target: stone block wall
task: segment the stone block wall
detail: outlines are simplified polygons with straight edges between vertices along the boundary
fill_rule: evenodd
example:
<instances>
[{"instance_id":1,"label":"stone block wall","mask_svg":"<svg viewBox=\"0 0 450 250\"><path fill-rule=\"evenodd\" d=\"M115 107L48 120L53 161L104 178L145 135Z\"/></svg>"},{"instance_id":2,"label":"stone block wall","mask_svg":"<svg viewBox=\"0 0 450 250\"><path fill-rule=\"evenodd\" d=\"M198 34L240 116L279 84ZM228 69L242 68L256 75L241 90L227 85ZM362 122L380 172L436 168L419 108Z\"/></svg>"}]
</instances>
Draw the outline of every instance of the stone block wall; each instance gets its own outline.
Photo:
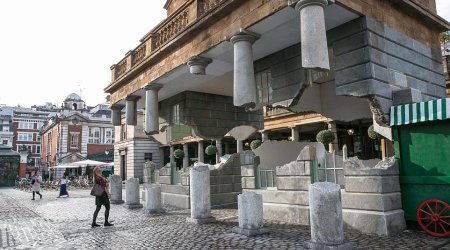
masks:
<instances>
[{"instance_id":1,"label":"stone block wall","mask_svg":"<svg viewBox=\"0 0 450 250\"><path fill-rule=\"evenodd\" d=\"M401 233L406 227L404 212L402 209L402 205L399 180L399 169L394 159L390 162L385 162L384 166L378 163L377 167L368 167L356 158L350 158L344 163L345 183L345 189L341 189L344 226L365 233L392 236Z\"/></svg>"},{"instance_id":2,"label":"stone block wall","mask_svg":"<svg viewBox=\"0 0 450 250\"><path fill-rule=\"evenodd\" d=\"M309 196L308 189L311 182L311 173L312 161L315 157L315 152L314 147L306 146L300 153L297 159L285 165L275 167L275 175L276 190L268 190L258 189L256 184L257 180L256 172L259 164L259 157L254 155L251 151L244 151L246 161L242 162L241 170L243 191L261 194L263 198L264 218L269 219L304 225L309 225ZM249 160L253 157L253 161Z\"/></svg>"},{"instance_id":3,"label":"stone block wall","mask_svg":"<svg viewBox=\"0 0 450 250\"><path fill-rule=\"evenodd\" d=\"M238 194L242 192L241 179L240 158L239 154L233 154L224 164L214 170L215 165L210 165L210 179L211 201L211 205L222 205L236 203ZM171 184L172 176L172 170L170 163L160 169L155 171L155 180L161 187L162 204L188 209L190 208L190 180L189 169L186 169L181 175L181 184Z\"/></svg>"},{"instance_id":4,"label":"stone block wall","mask_svg":"<svg viewBox=\"0 0 450 250\"><path fill-rule=\"evenodd\" d=\"M262 111L246 112L244 108L233 106L233 97L188 91L186 91L160 102L160 111L161 121L165 123L160 125L172 125L172 109L174 105L180 104L180 122L185 125L191 126L195 130L195 134L204 138L214 139L221 138L234 127L244 125L254 126L255 128L262 129L263 123L263 118Z\"/></svg>"},{"instance_id":5,"label":"stone block wall","mask_svg":"<svg viewBox=\"0 0 450 250\"><path fill-rule=\"evenodd\" d=\"M440 51L434 50L420 42L400 33L369 17L362 17L328 31L327 35L329 44L333 49L335 63L334 68L335 72L336 94L340 95L370 98L383 114L388 114L393 100L393 92L400 89L412 89L419 90L424 101L445 97L445 84L442 72L442 65Z\"/></svg>"}]
</instances>

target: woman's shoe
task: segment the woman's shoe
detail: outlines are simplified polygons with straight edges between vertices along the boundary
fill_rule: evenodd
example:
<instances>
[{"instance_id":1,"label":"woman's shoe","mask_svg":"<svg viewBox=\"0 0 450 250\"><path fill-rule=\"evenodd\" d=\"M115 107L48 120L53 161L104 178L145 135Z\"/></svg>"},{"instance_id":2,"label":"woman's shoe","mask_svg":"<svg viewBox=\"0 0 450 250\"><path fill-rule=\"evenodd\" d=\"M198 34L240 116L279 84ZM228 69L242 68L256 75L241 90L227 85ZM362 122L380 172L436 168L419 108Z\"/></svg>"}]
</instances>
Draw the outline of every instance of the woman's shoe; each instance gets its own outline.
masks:
<instances>
[{"instance_id":1,"label":"woman's shoe","mask_svg":"<svg viewBox=\"0 0 450 250\"><path fill-rule=\"evenodd\" d=\"M91 226L92 228L99 227L100 227L100 225L96 223L92 223Z\"/></svg>"},{"instance_id":2,"label":"woman's shoe","mask_svg":"<svg viewBox=\"0 0 450 250\"><path fill-rule=\"evenodd\" d=\"M40 199L42 199L42 195L40 193Z\"/></svg>"},{"instance_id":3,"label":"woman's shoe","mask_svg":"<svg viewBox=\"0 0 450 250\"><path fill-rule=\"evenodd\" d=\"M115 225L108 222L105 222L104 225L105 227L110 226L112 226Z\"/></svg>"}]
</instances>

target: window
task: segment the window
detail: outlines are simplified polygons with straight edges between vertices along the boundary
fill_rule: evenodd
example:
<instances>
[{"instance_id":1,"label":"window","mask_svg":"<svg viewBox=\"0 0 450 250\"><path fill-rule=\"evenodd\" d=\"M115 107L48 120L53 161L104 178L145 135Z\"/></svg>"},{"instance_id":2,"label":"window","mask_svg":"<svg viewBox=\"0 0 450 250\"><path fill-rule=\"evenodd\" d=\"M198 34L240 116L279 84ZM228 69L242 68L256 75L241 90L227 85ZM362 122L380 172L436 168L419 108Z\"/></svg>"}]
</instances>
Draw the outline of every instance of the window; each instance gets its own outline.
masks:
<instances>
[{"instance_id":1,"label":"window","mask_svg":"<svg viewBox=\"0 0 450 250\"><path fill-rule=\"evenodd\" d=\"M9 132L10 131L10 127L8 126L3 126L2 131L5 132Z\"/></svg>"},{"instance_id":2,"label":"window","mask_svg":"<svg viewBox=\"0 0 450 250\"><path fill-rule=\"evenodd\" d=\"M37 130L40 130L42 128L43 124L43 122L39 122L38 124L37 122Z\"/></svg>"},{"instance_id":3,"label":"window","mask_svg":"<svg viewBox=\"0 0 450 250\"><path fill-rule=\"evenodd\" d=\"M71 136L70 148L78 148L79 134L80 133L71 133L70 137Z\"/></svg>"},{"instance_id":4,"label":"window","mask_svg":"<svg viewBox=\"0 0 450 250\"><path fill-rule=\"evenodd\" d=\"M175 124L180 124L181 117L180 110L180 104L177 104L172 107L172 123Z\"/></svg>"},{"instance_id":5,"label":"window","mask_svg":"<svg viewBox=\"0 0 450 250\"><path fill-rule=\"evenodd\" d=\"M17 143L16 148L17 146L16 151L18 151L22 149L22 147L26 147L26 151L31 152L32 152L32 145L18 144Z\"/></svg>"},{"instance_id":6,"label":"window","mask_svg":"<svg viewBox=\"0 0 450 250\"><path fill-rule=\"evenodd\" d=\"M10 142L7 140L3 140L2 143L4 145L6 145Z\"/></svg>"},{"instance_id":7,"label":"window","mask_svg":"<svg viewBox=\"0 0 450 250\"><path fill-rule=\"evenodd\" d=\"M152 153L144 153L144 162L148 161L152 161Z\"/></svg>"},{"instance_id":8,"label":"window","mask_svg":"<svg viewBox=\"0 0 450 250\"><path fill-rule=\"evenodd\" d=\"M47 151L47 155L51 155L52 151L51 153L51 147L52 141L51 137L52 139L52 134L50 133L46 136L48 136L47 139L47 145L46 147Z\"/></svg>"},{"instance_id":9,"label":"window","mask_svg":"<svg viewBox=\"0 0 450 250\"><path fill-rule=\"evenodd\" d=\"M40 154L41 152L41 146L40 145L36 145L36 149L35 152L36 154Z\"/></svg>"},{"instance_id":10,"label":"window","mask_svg":"<svg viewBox=\"0 0 450 250\"><path fill-rule=\"evenodd\" d=\"M33 141L33 133L18 133L18 139L16 140L21 141Z\"/></svg>"},{"instance_id":11,"label":"window","mask_svg":"<svg viewBox=\"0 0 450 250\"><path fill-rule=\"evenodd\" d=\"M18 130L19 129L34 129L34 123L32 122L19 122Z\"/></svg>"},{"instance_id":12,"label":"window","mask_svg":"<svg viewBox=\"0 0 450 250\"><path fill-rule=\"evenodd\" d=\"M105 134L104 139L105 137L104 142L106 144L110 144L114 143L114 133L112 128L105 128Z\"/></svg>"},{"instance_id":13,"label":"window","mask_svg":"<svg viewBox=\"0 0 450 250\"><path fill-rule=\"evenodd\" d=\"M90 143L94 143L99 144L100 142L100 128L98 127L93 127L89 128L89 138L88 142Z\"/></svg>"},{"instance_id":14,"label":"window","mask_svg":"<svg viewBox=\"0 0 450 250\"><path fill-rule=\"evenodd\" d=\"M272 99L272 94L273 90L271 86L272 77L271 76L271 72L270 70L266 70L255 74L255 79L257 87L257 98L259 103L269 103Z\"/></svg>"},{"instance_id":15,"label":"window","mask_svg":"<svg viewBox=\"0 0 450 250\"><path fill-rule=\"evenodd\" d=\"M125 140L127 139L127 135L126 126L127 125L123 124L121 126L121 140Z\"/></svg>"}]
</instances>

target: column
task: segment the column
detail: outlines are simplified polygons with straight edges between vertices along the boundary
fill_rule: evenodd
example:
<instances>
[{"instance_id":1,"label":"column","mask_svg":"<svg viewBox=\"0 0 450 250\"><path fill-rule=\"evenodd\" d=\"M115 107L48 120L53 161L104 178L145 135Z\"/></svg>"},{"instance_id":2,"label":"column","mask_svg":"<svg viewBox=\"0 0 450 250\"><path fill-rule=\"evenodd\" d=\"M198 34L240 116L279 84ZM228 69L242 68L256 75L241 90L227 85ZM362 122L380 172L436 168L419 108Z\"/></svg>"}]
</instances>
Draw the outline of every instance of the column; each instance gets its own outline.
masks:
<instances>
[{"instance_id":1,"label":"column","mask_svg":"<svg viewBox=\"0 0 450 250\"><path fill-rule=\"evenodd\" d=\"M237 140L237 153L243 152L243 141L241 140Z\"/></svg>"},{"instance_id":2,"label":"column","mask_svg":"<svg viewBox=\"0 0 450 250\"><path fill-rule=\"evenodd\" d=\"M203 141L198 141L198 162L204 162L204 146Z\"/></svg>"},{"instance_id":3,"label":"column","mask_svg":"<svg viewBox=\"0 0 450 250\"><path fill-rule=\"evenodd\" d=\"M175 150L173 145L170 145L170 155L169 157L170 161L170 165L173 166L174 166L175 162L174 151Z\"/></svg>"},{"instance_id":4,"label":"column","mask_svg":"<svg viewBox=\"0 0 450 250\"><path fill-rule=\"evenodd\" d=\"M216 220L211 215L211 205L210 182L210 174L209 167L205 165L201 166L193 167L190 171L190 195L191 213L191 217L186 219L189 222L199 224L214 222Z\"/></svg>"},{"instance_id":5,"label":"column","mask_svg":"<svg viewBox=\"0 0 450 250\"><path fill-rule=\"evenodd\" d=\"M146 194L146 204L145 208L148 213L161 213L165 211L162 209L161 200L161 186L152 185L147 187Z\"/></svg>"},{"instance_id":6,"label":"column","mask_svg":"<svg viewBox=\"0 0 450 250\"><path fill-rule=\"evenodd\" d=\"M222 143L220 139L216 140L216 146L217 150L216 157L216 163L219 163L220 162L220 158L222 155Z\"/></svg>"},{"instance_id":7,"label":"column","mask_svg":"<svg viewBox=\"0 0 450 250\"><path fill-rule=\"evenodd\" d=\"M131 178L126 181L126 196L125 207L130 208L128 209L142 208L143 206L144 205L140 204L139 187L139 179L137 178Z\"/></svg>"},{"instance_id":8,"label":"column","mask_svg":"<svg viewBox=\"0 0 450 250\"><path fill-rule=\"evenodd\" d=\"M188 60L187 65L188 65L190 69L190 73L196 75L205 75L205 72L206 66L212 62L212 59L199 56L193 56Z\"/></svg>"},{"instance_id":9,"label":"column","mask_svg":"<svg viewBox=\"0 0 450 250\"><path fill-rule=\"evenodd\" d=\"M299 140L299 131L297 127L296 126L292 126L294 127L291 127L291 135L292 141L298 142Z\"/></svg>"},{"instance_id":10,"label":"column","mask_svg":"<svg viewBox=\"0 0 450 250\"><path fill-rule=\"evenodd\" d=\"M119 204L124 203L123 199L122 198L122 180L121 176L117 175L113 175L109 178L110 182L110 190L111 196L110 203L113 204Z\"/></svg>"},{"instance_id":11,"label":"column","mask_svg":"<svg viewBox=\"0 0 450 250\"><path fill-rule=\"evenodd\" d=\"M121 124L121 120L122 110L124 106L122 105L113 105L109 108L112 110L111 117L112 125L115 126L120 126Z\"/></svg>"},{"instance_id":12,"label":"column","mask_svg":"<svg viewBox=\"0 0 450 250\"><path fill-rule=\"evenodd\" d=\"M230 144L227 140L224 144L225 148L225 154L231 154L230 149Z\"/></svg>"},{"instance_id":13,"label":"column","mask_svg":"<svg viewBox=\"0 0 450 250\"><path fill-rule=\"evenodd\" d=\"M136 126L137 124L137 101L139 98L139 96L129 96L125 98L126 102L126 124L129 125Z\"/></svg>"},{"instance_id":14,"label":"column","mask_svg":"<svg viewBox=\"0 0 450 250\"><path fill-rule=\"evenodd\" d=\"M158 95L158 91L162 88L162 84L150 84L145 87L146 92L145 115L144 131L147 135L158 134L159 132L159 116Z\"/></svg>"},{"instance_id":15,"label":"column","mask_svg":"<svg viewBox=\"0 0 450 250\"><path fill-rule=\"evenodd\" d=\"M330 70L329 61L324 13L324 9L328 4L328 0L301 0L296 3L295 9L300 12L300 21L301 45L302 67L307 68L323 70Z\"/></svg>"},{"instance_id":16,"label":"column","mask_svg":"<svg viewBox=\"0 0 450 250\"><path fill-rule=\"evenodd\" d=\"M247 106L254 107L257 101L257 96L256 92L257 90L254 75L253 56L252 45L261 35L245 30L241 29L240 32L233 36L230 40L234 45L234 87L233 100L234 106Z\"/></svg>"},{"instance_id":17,"label":"column","mask_svg":"<svg viewBox=\"0 0 450 250\"><path fill-rule=\"evenodd\" d=\"M189 165L189 159L188 148L188 144L186 143L184 144L183 145L183 168L187 168Z\"/></svg>"},{"instance_id":18,"label":"column","mask_svg":"<svg viewBox=\"0 0 450 250\"><path fill-rule=\"evenodd\" d=\"M233 232L246 235L247 236L252 236L267 233L268 229L263 227L263 202L262 195L252 192L244 192L238 195L238 220L239 226L232 229Z\"/></svg>"},{"instance_id":19,"label":"column","mask_svg":"<svg viewBox=\"0 0 450 250\"><path fill-rule=\"evenodd\" d=\"M329 144L329 152L332 153L334 151L338 152L337 151L339 150L338 145L338 141L337 132L336 123L333 121L331 121L327 123L328 127L328 131L329 130L334 134L335 138L332 143Z\"/></svg>"},{"instance_id":20,"label":"column","mask_svg":"<svg viewBox=\"0 0 450 250\"><path fill-rule=\"evenodd\" d=\"M261 131L261 134L262 142L268 141L269 139L269 135L268 131Z\"/></svg>"}]
</instances>

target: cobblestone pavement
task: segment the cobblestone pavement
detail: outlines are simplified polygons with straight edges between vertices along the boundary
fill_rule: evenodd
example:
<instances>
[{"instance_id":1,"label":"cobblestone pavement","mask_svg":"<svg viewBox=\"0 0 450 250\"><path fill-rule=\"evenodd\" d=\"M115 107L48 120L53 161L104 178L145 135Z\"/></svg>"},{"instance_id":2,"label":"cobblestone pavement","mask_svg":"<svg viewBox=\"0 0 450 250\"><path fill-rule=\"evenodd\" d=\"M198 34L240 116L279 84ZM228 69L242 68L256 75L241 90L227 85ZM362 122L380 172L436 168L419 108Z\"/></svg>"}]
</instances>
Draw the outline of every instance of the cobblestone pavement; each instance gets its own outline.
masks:
<instances>
[{"instance_id":1,"label":"cobblestone pavement","mask_svg":"<svg viewBox=\"0 0 450 250\"><path fill-rule=\"evenodd\" d=\"M143 209L129 210L120 205L112 205L110 217L115 225L109 228L90 228L92 214L95 208L94 199L89 196L89 190L70 190L70 197L56 199L57 191L43 191L43 199L32 201L30 193L13 189L0 189L0 248L9 249L178 249L302 249L303 242L310 238L309 227L296 225L291 225L269 221L265 224L271 231L263 236L248 237L232 233L231 228L237 225L237 209L213 209L212 213L219 222L213 224L197 225L186 223L186 219L190 214L189 210L178 210L166 207L167 213L160 215L152 215L145 213ZM443 246L450 244L450 238L433 238L422 232L407 231L397 237L383 237L371 235L366 235L355 232L346 232L346 239L354 243L357 249L447 249ZM98 223L103 221L103 207L98 217Z\"/></svg>"}]
</instances>

